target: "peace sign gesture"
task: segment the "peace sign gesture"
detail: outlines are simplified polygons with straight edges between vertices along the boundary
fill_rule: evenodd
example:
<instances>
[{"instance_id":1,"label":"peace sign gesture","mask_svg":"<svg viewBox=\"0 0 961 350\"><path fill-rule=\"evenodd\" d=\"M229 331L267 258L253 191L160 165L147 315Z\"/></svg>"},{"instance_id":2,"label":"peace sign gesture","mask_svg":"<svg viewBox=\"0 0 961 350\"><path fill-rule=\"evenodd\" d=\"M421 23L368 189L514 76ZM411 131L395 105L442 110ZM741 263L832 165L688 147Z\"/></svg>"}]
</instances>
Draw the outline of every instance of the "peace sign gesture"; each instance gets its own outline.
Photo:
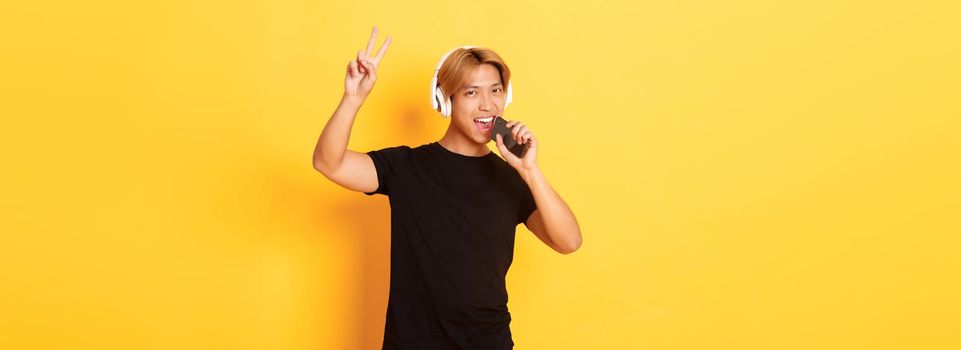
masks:
<instances>
[{"instance_id":1,"label":"peace sign gesture","mask_svg":"<svg viewBox=\"0 0 961 350\"><path fill-rule=\"evenodd\" d=\"M374 26L372 32L367 48L358 52L357 57L348 64L345 82L345 95L359 97L361 101L365 100L371 91L376 80L376 70L392 40L391 36L387 36L385 41L375 56L371 56L373 52L378 33L378 28Z\"/></svg>"}]
</instances>

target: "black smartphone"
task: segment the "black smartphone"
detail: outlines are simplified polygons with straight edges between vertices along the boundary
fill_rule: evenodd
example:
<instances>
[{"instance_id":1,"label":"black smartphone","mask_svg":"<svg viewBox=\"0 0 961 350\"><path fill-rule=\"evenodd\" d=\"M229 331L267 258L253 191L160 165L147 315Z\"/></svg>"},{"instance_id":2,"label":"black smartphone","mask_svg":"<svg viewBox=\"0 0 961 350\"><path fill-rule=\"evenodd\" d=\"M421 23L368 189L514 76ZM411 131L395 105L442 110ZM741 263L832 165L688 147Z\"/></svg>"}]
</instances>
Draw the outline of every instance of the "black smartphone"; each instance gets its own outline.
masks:
<instances>
[{"instance_id":1,"label":"black smartphone","mask_svg":"<svg viewBox=\"0 0 961 350\"><path fill-rule=\"evenodd\" d=\"M520 159L525 154L529 144L519 144L512 138L511 129L506 126L508 121L505 120L499 116L496 116L493 122L493 127L490 140L496 142L496 134L501 134L504 145L507 149Z\"/></svg>"}]
</instances>

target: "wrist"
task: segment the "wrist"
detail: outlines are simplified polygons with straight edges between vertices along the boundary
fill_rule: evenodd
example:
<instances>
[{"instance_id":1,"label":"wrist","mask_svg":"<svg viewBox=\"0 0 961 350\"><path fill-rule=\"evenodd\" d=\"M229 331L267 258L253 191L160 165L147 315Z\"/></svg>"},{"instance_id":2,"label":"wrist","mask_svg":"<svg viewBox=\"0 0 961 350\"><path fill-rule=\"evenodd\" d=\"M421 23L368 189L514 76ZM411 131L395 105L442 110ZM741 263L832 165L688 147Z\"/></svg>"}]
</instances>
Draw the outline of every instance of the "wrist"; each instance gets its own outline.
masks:
<instances>
[{"instance_id":1,"label":"wrist","mask_svg":"<svg viewBox=\"0 0 961 350\"><path fill-rule=\"evenodd\" d=\"M351 106L359 107L364 103L365 99L364 97L358 95L354 95L346 93L344 93L342 97L342 104L345 104Z\"/></svg>"},{"instance_id":2,"label":"wrist","mask_svg":"<svg viewBox=\"0 0 961 350\"><path fill-rule=\"evenodd\" d=\"M525 181L529 183L538 177L542 175L539 168L536 164L529 167L522 167L518 172Z\"/></svg>"}]
</instances>

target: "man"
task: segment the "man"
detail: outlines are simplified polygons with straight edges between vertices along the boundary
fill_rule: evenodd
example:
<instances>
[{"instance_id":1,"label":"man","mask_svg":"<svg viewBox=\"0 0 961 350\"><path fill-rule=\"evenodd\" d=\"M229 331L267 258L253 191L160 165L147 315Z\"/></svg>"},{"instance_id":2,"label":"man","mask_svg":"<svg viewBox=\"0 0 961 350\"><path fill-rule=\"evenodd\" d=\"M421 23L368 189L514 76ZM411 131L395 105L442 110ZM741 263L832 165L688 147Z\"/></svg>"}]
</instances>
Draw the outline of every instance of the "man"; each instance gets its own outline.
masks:
<instances>
[{"instance_id":1,"label":"man","mask_svg":"<svg viewBox=\"0 0 961 350\"><path fill-rule=\"evenodd\" d=\"M314 168L340 186L369 195L388 195L391 208L391 263L390 286L383 349L511 349L514 344L510 331L505 277L512 260L516 224L523 222L542 242L565 255L578 249L582 241L578 224L569 207L551 187L535 161L539 143L524 123L512 121L507 124L515 141L528 146L520 158L509 151L499 134L495 141L502 159L487 148L494 118L501 115L510 95L510 71L499 55L486 48L458 48L443 57L431 85L438 110L452 119L445 135L438 141L416 147L400 146L360 153L346 149L352 125L357 112L374 86L377 68L392 39L389 35L377 53L373 55L378 30L374 27L369 43L347 66L343 99L321 133L313 155Z\"/></svg>"}]
</instances>

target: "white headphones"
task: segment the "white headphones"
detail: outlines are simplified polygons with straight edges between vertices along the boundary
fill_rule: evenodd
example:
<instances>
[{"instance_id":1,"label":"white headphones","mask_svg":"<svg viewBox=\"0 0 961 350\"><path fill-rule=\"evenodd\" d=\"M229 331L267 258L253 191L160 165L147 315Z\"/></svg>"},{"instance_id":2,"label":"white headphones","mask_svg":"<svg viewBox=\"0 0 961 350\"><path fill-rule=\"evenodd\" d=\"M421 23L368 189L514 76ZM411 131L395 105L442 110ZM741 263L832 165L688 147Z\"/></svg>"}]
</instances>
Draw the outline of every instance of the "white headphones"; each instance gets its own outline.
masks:
<instances>
[{"instance_id":1,"label":"white headphones","mask_svg":"<svg viewBox=\"0 0 961 350\"><path fill-rule=\"evenodd\" d=\"M438 74L447 57L452 53L458 49L467 49L477 47L475 46L463 46L449 51L441 58L434 72L431 84L431 98L433 109L437 110L443 117L449 117L452 112L452 107L450 99L445 95L440 86L438 86ZM504 107L505 109L512 100L512 83L508 81L507 88L507 94Z\"/></svg>"}]
</instances>

